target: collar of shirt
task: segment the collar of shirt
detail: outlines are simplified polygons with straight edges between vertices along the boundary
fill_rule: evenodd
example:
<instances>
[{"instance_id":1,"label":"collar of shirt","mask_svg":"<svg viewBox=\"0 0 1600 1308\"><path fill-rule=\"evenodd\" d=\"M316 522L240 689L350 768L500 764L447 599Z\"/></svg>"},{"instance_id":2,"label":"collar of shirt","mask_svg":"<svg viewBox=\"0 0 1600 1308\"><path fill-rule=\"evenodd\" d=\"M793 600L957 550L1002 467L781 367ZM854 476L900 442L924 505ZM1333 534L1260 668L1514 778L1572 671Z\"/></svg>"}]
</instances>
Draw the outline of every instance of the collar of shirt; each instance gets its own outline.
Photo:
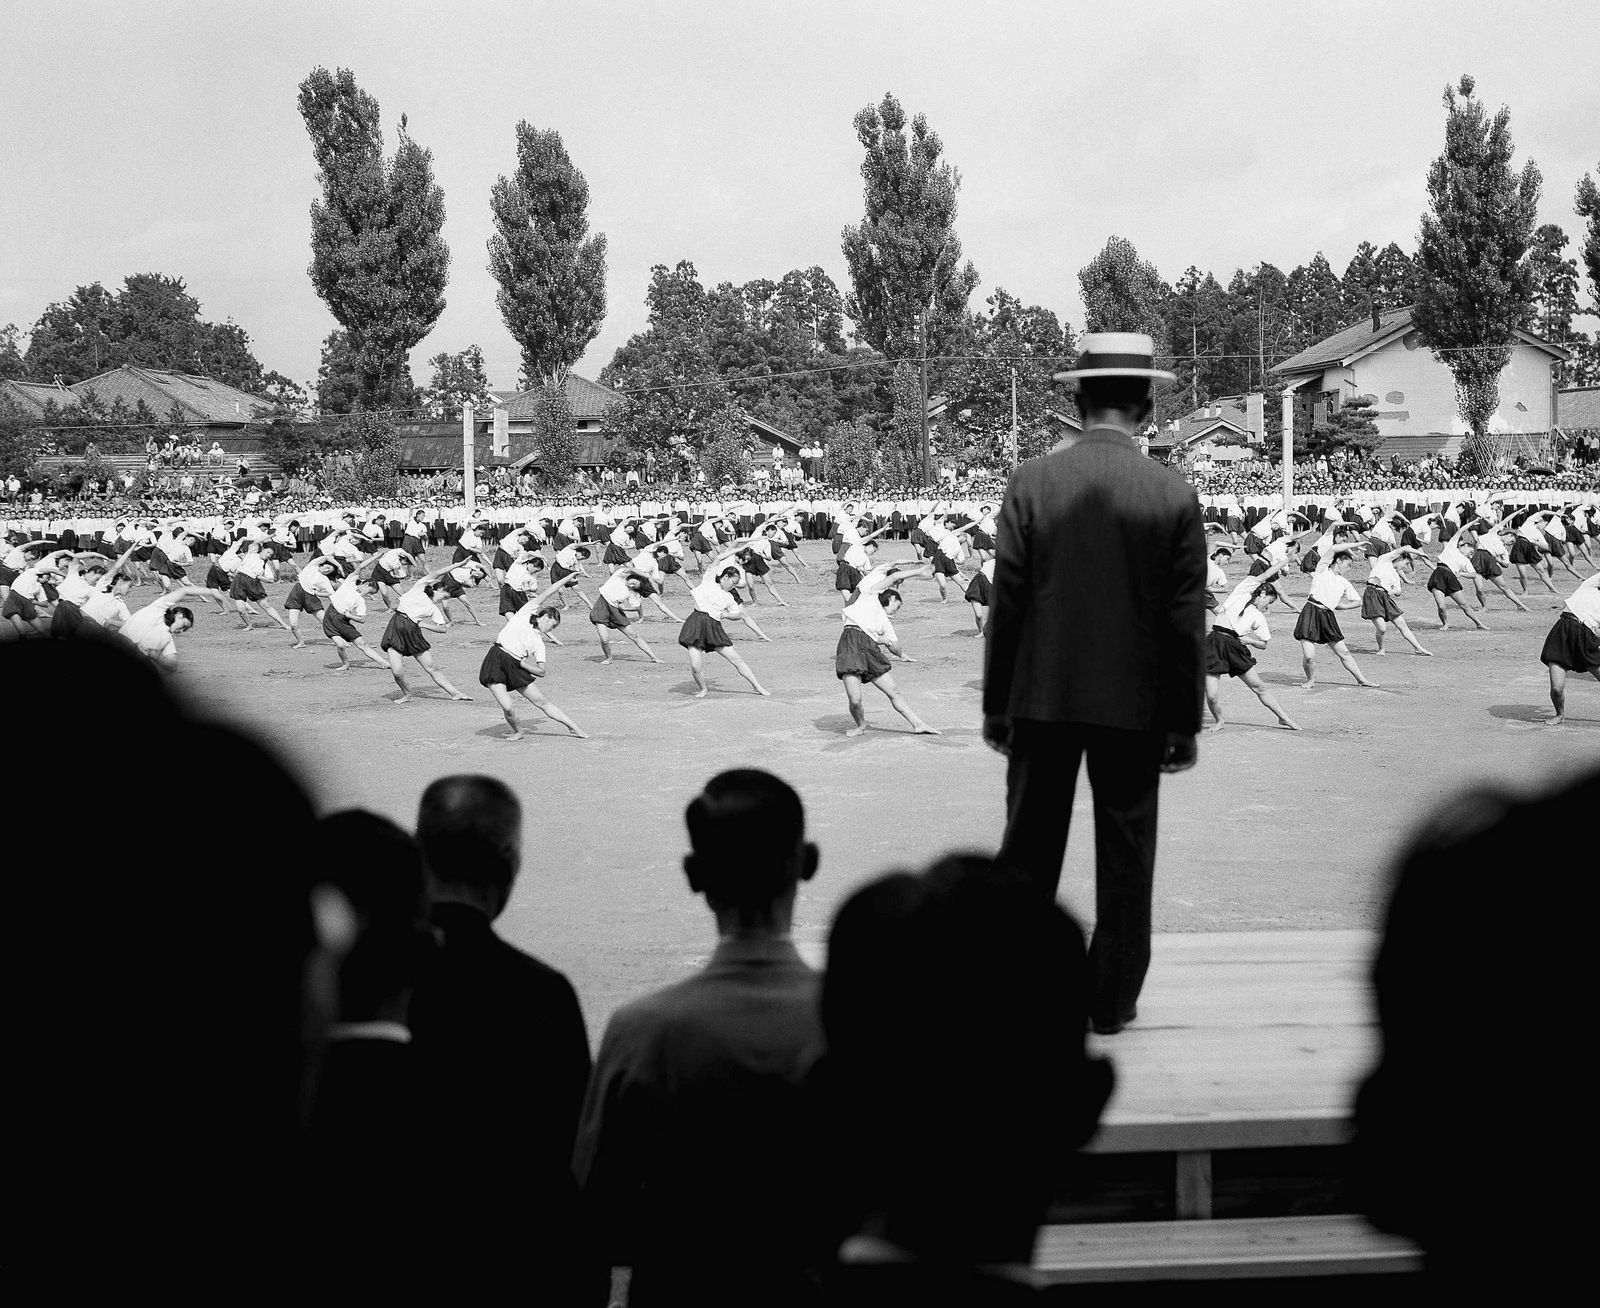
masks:
<instances>
[{"instance_id":1,"label":"collar of shirt","mask_svg":"<svg viewBox=\"0 0 1600 1308\"><path fill-rule=\"evenodd\" d=\"M749 938L727 937L720 939L708 963L708 968L743 968L753 966L790 966L807 967L790 938L784 936Z\"/></svg>"},{"instance_id":2,"label":"collar of shirt","mask_svg":"<svg viewBox=\"0 0 1600 1308\"><path fill-rule=\"evenodd\" d=\"M327 1029L328 1042L359 1040L378 1040L409 1044L412 1037L409 1028L399 1022L382 1020L330 1023Z\"/></svg>"}]
</instances>

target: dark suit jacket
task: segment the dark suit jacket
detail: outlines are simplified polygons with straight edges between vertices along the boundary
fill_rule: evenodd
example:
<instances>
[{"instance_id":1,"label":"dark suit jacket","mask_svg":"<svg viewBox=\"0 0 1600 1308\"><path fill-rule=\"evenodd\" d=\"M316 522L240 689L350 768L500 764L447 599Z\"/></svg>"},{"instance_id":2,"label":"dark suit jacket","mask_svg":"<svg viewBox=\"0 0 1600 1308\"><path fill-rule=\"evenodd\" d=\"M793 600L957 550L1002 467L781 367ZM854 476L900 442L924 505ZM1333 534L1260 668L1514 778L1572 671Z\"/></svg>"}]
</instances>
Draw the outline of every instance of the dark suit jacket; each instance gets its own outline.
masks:
<instances>
[{"instance_id":1,"label":"dark suit jacket","mask_svg":"<svg viewBox=\"0 0 1600 1308\"><path fill-rule=\"evenodd\" d=\"M1111 427L1092 427L1070 447L1022 464L1010 479L998 525L997 551L987 632L983 706L985 715L1189 734L1198 733L1204 689L1203 635L1206 562L1201 513L1194 490L1180 475L1147 459L1130 439Z\"/></svg>"},{"instance_id":2,"label":"dark suit jacket","mask_svg":"<svg viewBox=\"0 0 1600 1308\"><path fill-rule=\"evenodd\" d=\"M439 1200L426 1222L442 1243L468 1242L474 1259L520 1259L523 1267L538 1266L548 1283L584 1273L575 1266L578 1194L569 1163L591 1064L585 1025L575 992L565 976L498 938L485 914L464 904L435 905L432 917L444 940L415 989L409 1014L418 1098L424 1106L424 1145ZM546 1302L568 1302L571 1295L553 1293Z\"/></svg>"}]
</instances>

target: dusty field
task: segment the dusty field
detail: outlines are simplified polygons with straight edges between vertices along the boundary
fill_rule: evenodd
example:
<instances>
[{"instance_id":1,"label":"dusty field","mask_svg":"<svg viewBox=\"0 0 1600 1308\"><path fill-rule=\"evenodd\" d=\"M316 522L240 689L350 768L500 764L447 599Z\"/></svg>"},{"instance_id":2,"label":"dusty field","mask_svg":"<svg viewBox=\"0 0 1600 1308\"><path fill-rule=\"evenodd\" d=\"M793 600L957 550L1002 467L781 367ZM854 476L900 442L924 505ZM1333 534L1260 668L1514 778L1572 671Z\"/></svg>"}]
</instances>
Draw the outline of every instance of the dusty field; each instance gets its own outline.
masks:
<instances>
[{"instance_id":1,"label":"dusty field","mask_svg":"<svg viewBox=\"0 0 1600 1308\"><path fill-rule=\"evenodd\" d=\"M601 667L593 630L575 606L552 657L548 691L592 736L580 742L528 710L536 736L512 744L476 670L497 623L491 589L474 594L485 629L461 625L433 641L442 669L476 699L470 705L425 698L396 707L389 675L368 667L341 676L321 632L300 652L274 627L239 633L207 609L182 642L182 683L202 708L250 725L301 762L324 807L366 806L408 825L423 785L444 772L481 771L502 776L522 797L527 815L525 868L500 930L573 977L595 1035L618 1002L683 974L712 944L709 917L681 879L682 808L708 774L733 765L763 765L800 789L823 860L798 909L801 942L822 941L834 908L855 885L888 867L919 864L950 848L993 849L1002 827L1004 762L983 746L978 729L981 650L966 603L939 604L932 582L915 582L896 624L916 663L895 670L906 695L942 737L912 738L881 696L867 691L875 732L847 741L844 696L831 668L839 627L826 545L805 547L814 569L800 588L776 573L788 610L764 602L756 612L775 643L761 644L730 623L730 632L774 696L759 700L722 660L711 660L713 695L697 702L675 625L655 614L642 629L666 664L652 667L624 640L611 667ZM1242 684L1224 683L1227 730L1203 738L1198 769L1165 782L1155 905L1157 931L1372 927L1381 911L1388 858L1410 823L1444 793L1480 781L1527 782L1600 759L1600 685L1571 682L1568 726L1546 729L1546 677L1536 655L1555 614L1548 595L1525 616L1492 598L1487 631L1436 632L1430 597L1411 586L1401 601L1436 658L1413 657L1404 646L1374 659L1370 624L1345 622L1358 658L1383 688L1360 690L1324 655L1317 689L1300 692L1292 613L1273 612L1274 640L1260 666L1307 731L1281 732ZM1079 788L1062 897L1087 922L1092 916L1092 837L1086 780ZM667 599L681 616L691 607L675 581ZM375 646L387 618L375 613L366 625ZM882 557L909 556L909 546L891 545ZM288 583L268 588L279 605Z\"/></svg>"}]
</instances>

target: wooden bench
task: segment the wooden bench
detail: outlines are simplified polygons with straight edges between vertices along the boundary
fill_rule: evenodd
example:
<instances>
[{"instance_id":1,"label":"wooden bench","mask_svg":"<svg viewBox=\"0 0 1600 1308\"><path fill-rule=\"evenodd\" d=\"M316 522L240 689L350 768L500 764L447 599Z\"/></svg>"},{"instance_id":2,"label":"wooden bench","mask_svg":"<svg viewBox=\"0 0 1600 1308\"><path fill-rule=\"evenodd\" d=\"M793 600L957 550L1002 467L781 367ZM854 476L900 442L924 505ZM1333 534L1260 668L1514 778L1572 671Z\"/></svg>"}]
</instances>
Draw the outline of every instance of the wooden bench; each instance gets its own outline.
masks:
<instances>
[{"instance_id":1,"label":"wooden bench","mask_svg":"<svg viewBox=\"0 0 1600 1308\"><path fill-rule=\"evenodd\" d=\"M1129 1222L1047 1226L1040 1229L1032 1265L1032 1281L1041 1286L1114 1282L1185 1281L1323 1277L1415 1273L1423 1269L1423 1254L1411 1241L1376 1230L1360 1216L1324 1216L1173 1222Z\"/></svg>"}]
</instances>

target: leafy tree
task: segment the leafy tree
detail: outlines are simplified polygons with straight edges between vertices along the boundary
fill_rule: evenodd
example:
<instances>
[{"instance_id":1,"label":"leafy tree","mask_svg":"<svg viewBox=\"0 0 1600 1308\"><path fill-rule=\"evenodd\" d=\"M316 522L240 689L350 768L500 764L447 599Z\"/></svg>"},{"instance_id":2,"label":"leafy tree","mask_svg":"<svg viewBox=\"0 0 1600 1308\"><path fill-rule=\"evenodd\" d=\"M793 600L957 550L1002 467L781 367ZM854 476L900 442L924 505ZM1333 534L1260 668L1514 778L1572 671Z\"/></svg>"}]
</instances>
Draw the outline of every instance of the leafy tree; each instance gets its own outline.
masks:
<instances>
[{"instance_id":1,"label":"leafy tree","mask_svg":"<svg viewBox=\"0 0 1600 1308\"><path fill-rule=\"evenodd\" d=\"M20 333L15 324L7 324L0 328L0 379L20 379L25 376L26 366L20 346Z\"/></svg>"},{"instance_id":2,"label":"leafy tree","mask_svg":"<svg viewBox=\"0 0 1600 1308\"><path fill-rule=\"evenodd\" d=\"M880 443L880 460L884 474L892 484L920 484L923 480L920 448L923 428L923 404L920 378L917 368L909 361L901 361L894 369L894 407L887 439Z\"/></svg>"},{"instance_id":3,"label":"leafy tree","mask_svg":"<svg viewBox=\"0 0 1600 1308\"><path fill-rule=\"evenodd\" d=\"M0 393L0 479L14 474L21 477L37 458L40 448L41 427L30 419L29 415L8 395Z\"/></svg>"},{"instance_id":4,"label":"leafy tree","mask_svg":"<svg viewBox=\"0 0 1600 1308\"><path fill-rule=\"evenodd\" d=\"M328 335L323 342L316 386L317 408L324 415L346 414L361 406L362 394L362 381L348 334L338 329Z\"/></svg>"},{"instance_id":5,"label":"leafy tree","mask_svg":"<svg viewBox=\"0 0 1600 1308\"><path fill-rule=\"evenodd\" d=\"M825 438L826 461L825 468L825 479L839 485L855 487L866 486L873 480L876 470L878 433L869 425L859 421L838 423L829 428Z\"/></svg>"},{"instance_id":6,"label":"leafy tree","mask_svg":"<svg viewBox=\"0 0 1600 1308\"><path fill-rule=\"evenodd\" d=\"M1588 220L1582 247L1582 256L1590 284L1592 313L1600 314L1600 189L1593 178L1585 174L1578 183L1575 200L1575 212Z\"/></svg>"},{"instance_id":7,"label":"leafy tree","mask_svg":"<svg viewBox=\"0 0 1600 1308\"><path fill-rule=\"evenodd\" d=\"M1294 269L1287 278L1286 294L1295 322L1295 333L1302 349L1339 331L1346 325L1344 301L1339 279L1320 250L1308 264Z\"/></svg>"},{"instance_id":8,"label":"leafy tree","mask_svg":"<svg viewBox=\"0 0 1600 1308\"><path fill-rule=\"evenodd\" d=\"M297 383L272 369L265 373L258 393L271 404L277 413L295 420L303 421L309 417L310 405L306 390Z\"/></svg>"},{"instance_id":9,"label":"leafy tree","mask_svg":"<svg viewBox=\"0 0 1600 1308\"><path fill-rule=\"evenodd\" d=\"M584 176L572 163L556 130L540 131L524 121L516 125L518 168L511 180L501 176L491 189L491 210L496 230L489 241L490 269L499 285L496 300L507 327L522 349L524 384L557 388L597 334L605 314L606 236L587 236L589 188Z\"/></svg>"},{"instance_id":10,"label":"leafy tree","mask_svg":"<svg viewBox=\"0 0 1600 1308\"><path fill-rule=\"evenodd\" d=\"M299 87L299 108L312 142L323 197L312 205L312 261L309 270L315 288L347 335L363 407L405 407L413 396L407 353L431 331L443 310L450 255L441 233L445 215L442 189L434 182L431 152L409 137L406 116L401 116L397 148L392 158L385 159L377 100L356 85L350 70L316 67Z\"/></svg>"},{"instance_id":11,"label":"leafy tree","mask_svg":"<svg viewBox=\"0 0 1600 1308\"><path fill-rule=\"evenodd\" d=\"M1378 251L1370 242L1362 240L1340 280L1345 322L1348 326L1369 317L1374 307L1393 307L1384 304L1377 262Z\"/></svg>"},{"instance_id":12,"label":"leafy tree","mask_svg":"<svg viewBox=\"0 0 1600 1308\"><path fill-rule=\"evenodd\" d=\"M1573 318L1579 311L1577 292L1579 276L1576 261L1561 257L1569 239L1557 224L1543 224L1534 232L1527 259L1532 275L1534 297L1532 327L1542 337L1575 352L1574 358L1556 365L1557 385L1572 384L1573 376L1583 368L1577 356L1585 336L1573 328Z\"/></svg>"},{"instance_id":13,"label":"leafy tree","mask_svg":"<svg viewBox=\"0 0 1600 1308\"><path fill-rule=\"evenodd\" d=\"M98 375L118 365L113 334L114 296L98 282L78 287L66 301L48 305L32 328L25 358L28 378L46 383L57 379L68 385Z\"/></svg>"},{"instance_id":14,"label":"leafy tree","mask_svg":"<svg viewBox=\"0 0 1600 1308\"><path fill-rule=\"evenodd\" d=\"M1137 332L1152 335L1159 357L1169 353L1163 309L1167 288L1154 266L1141 260L1134 246L1124 238L1111 236L1104 249L1077 273L1089 332Z\"/></svg>"},{"instance_id":15,"label":"leafy tree","mask_svg":"<svg viewBox=\"0 0 1600 1308\"><path fill-rule=\"evenodd\" d=\"M705 424L698 462L710 485L720 485L728 482L739 483L747 480L752 458L751 437L741 414L730 407L723 407L711 416Z\"/></svg>"},{"instance_id":16,"label":"leafy tree","mask_svg":"<svg viewBox=\"0 0 1600 1308\"><path fill-rule=\"evenodd\" d=\"M1445 149L1430 167L1427 180L1431 211L1422 217L1417 259L1421 273L1420 293L1412 317L1422 339L1453 372L1460 414L1471 430L1466 446L1480 469L1499 466L1503 444L1487 430L1499 402L1498 376L1510 358L1515 330L1528 319L1533 297L1533 271L1524 259L1533 231L1542 178L1532 160L1513 173L1509 110L1503 106L1491 119L1474 94L1474 79L1464 74L1457 88L1447 88L1443 97L1447 116Z\"/></svg>"},{"instance_id":17,"label":"leafy tree","mask_svg":"<svg viewBox=\"0 0 1600 1308\"><path fill-rule=\"evenodd\" d=\"M480 410L493 404L481 349L474 344L455 354L443 352L428 360L433 372L429 383L420 396L435 418L442 420L459 418L465 404L470 403Z\"/></svg>"},{"instance_id":18,"label":"leafy tree","mask_svg":"<svg viewBox=\"0 0 1600 1308\"><path fill-rule=\"evenodd\" d=\"M944 340L959 323L979 277L971 262L960 264L961 246L954 230L960 176L948 162L941 162L942 142L920 113L912 121L908 140L904 110L891 93L878 106L865 106L853 119L857 136L866 153L860 169L864 180L865 214L860 224L845 227L841 243L854 288L844 307L867 343L891 358L917 357L926 338L929 354L939 352Z\"/></svg>"},{"instance_id":19,"label":"leafy tree","mask_svg":"<svg viewBox=\"0 0 1600 1308\"><path fill-rule=\"evenodd\" d=\"M555 485L564 485L575 473L579 449L575 419L563 386L545 386L540 389L535 401L532 418L532 431L543 474L547 481Z\"/></svg>"},{"instance_id":20,"label":"leafy tree","mask_svg":"<svg viewBox=\"0 0 1600 1308\"><path fill-rule=\"evenodd\" d=\"M1380 294L1384 307L1403 307L1415 304L1418 294L1418 272L1414 260L1394 242L1390 242L1376 258Z\"/></svg>"},{"instance_id":21,"label":"leafy tree","mask_svg":"<svg viewBox=\"0 0 1600 1308\"><path fill-rule=\"evenodd\" d=\"M1313 456L1331 454L1339 449L1365 457L1376 449L1381 440L1373 416L1375 402L1368 397L1357 396L1345 399L1342 405L1330 415L1327 421L1316 425L1307 440L1297 443L1297 451Z\"/></svg>"}]
</instances>

